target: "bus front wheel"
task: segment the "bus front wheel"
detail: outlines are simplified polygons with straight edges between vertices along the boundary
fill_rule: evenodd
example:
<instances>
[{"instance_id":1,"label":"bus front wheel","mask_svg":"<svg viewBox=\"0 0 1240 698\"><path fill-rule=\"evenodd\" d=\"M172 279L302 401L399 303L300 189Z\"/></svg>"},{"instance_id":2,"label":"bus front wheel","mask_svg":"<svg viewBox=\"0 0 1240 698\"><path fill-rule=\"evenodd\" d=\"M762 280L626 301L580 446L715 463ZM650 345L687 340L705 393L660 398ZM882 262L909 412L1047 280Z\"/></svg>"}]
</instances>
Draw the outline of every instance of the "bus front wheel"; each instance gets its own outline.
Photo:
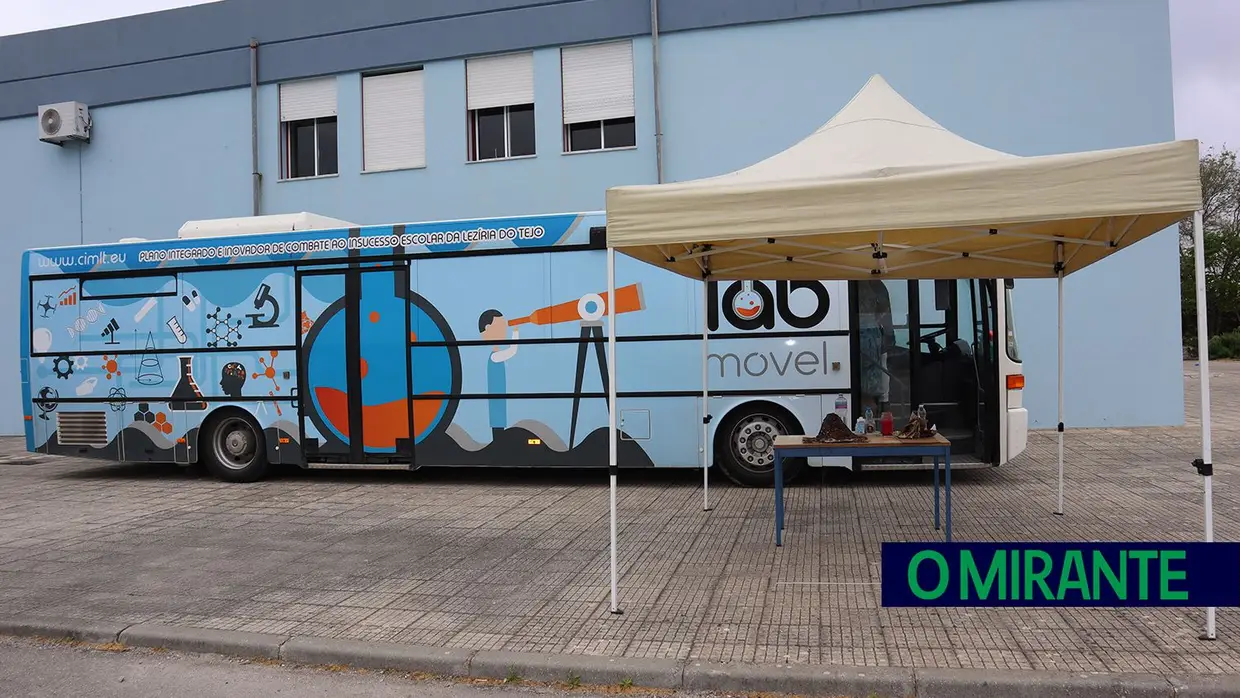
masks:
<instances>
[{"instance_id":1,"label":"bus front wheel","mask_svg":"<svg viewBox=\"0 0 1240 698\"><path fill-rule=\"evenodd\" d=\"M200 439L200 445L208 470L219 479L231 482L253 482L261 479L268 473L269 465L266 455L265 439L261 429L246 415L232 411L212 416L205 430L205 439Z\"/></svg>"},{"instance_id":2,"label":"bus front wheel","mask_svg":"<svg viewBox=\"0 0 1240 698\"><path fill-rule=\"evenodd\" d=\"M773 404L760 403L740 407L727 416L716 435L716 448L717 460L724 474L735 484L746 487L772 487L774 483L774 437L797 433L799 426L794 417L785 410ZM805 458L786 458L783 465L785 483L792 482L805 465Z\"/></svg>"}]
</instances>

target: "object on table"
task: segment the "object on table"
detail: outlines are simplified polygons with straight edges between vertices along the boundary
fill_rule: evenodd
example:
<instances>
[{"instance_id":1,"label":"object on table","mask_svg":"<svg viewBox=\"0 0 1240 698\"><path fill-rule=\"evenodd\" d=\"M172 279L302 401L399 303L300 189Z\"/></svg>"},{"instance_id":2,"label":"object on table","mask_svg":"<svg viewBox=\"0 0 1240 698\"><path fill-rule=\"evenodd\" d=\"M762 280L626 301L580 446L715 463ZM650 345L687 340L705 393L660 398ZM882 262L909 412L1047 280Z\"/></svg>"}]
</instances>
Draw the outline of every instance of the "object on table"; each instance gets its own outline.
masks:
<instances>
[{"instance_id":1,"label":"object on table","mask_svg":"<svg viewBox=\"0 0 1240 698\"><path fill-rule=\"evenodd\" d=\"M911 416L908 423L905 427L895 434L896 438L903 439L921 439L933 437L937 431L929 424L923 407Z\"/></svg>"},{"instance_id":2,"label":"object on table","mask_svg":"<svg viewBox=\"0 0 1240 698\"><path fill-rule=\"evenodd\" d=\"M894 426L894 419L893 414L889 411L884 411L880 418L880 431L883 436L890 436L893 434Z\"/></svg>"},{"instance_id":3,"label":"object on table","mask_svg":"<svg viewBox=\"0 0 1240 698\"><path fill-rule=\"evenodd\" d=\"M807 444L822 443L861 442L869 440L862 434L857 434L850 431L844 421L836 413L829 413L823 421L820 430L816 436L809 436L803 437L802 442Z\"/></svg>"}]
</instances>

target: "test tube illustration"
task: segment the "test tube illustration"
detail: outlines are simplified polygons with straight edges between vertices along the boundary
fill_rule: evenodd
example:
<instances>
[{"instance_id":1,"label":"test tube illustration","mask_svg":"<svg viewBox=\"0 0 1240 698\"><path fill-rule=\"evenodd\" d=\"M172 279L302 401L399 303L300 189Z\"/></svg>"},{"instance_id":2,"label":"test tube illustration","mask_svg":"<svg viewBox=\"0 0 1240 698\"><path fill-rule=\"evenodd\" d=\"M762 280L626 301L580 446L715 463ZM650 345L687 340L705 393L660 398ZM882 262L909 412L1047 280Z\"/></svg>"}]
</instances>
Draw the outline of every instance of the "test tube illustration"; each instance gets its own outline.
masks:
<instances>
[{"instance_id":1,"label":"test tube illustration","mask_svg":"<svg viewBox=\"0 0 1240 698\"><path fill-rule=\"evenodd\" d=\"M166 323L172 331L180 344L185 344L187 340L187 337L176 316L172 316Z\"/></svg>"},{"instance_id":2,"label":"test tube illustration","mask_svg":"<svg viewBox=\"0 0 1240 698\"><path fill-rule=\"evenodd\" d=\"M157 305L158 298L152 298L147 300L135 315L134 319L135 323L141 322L144 317Z\"/></svg>"}]
</instances>

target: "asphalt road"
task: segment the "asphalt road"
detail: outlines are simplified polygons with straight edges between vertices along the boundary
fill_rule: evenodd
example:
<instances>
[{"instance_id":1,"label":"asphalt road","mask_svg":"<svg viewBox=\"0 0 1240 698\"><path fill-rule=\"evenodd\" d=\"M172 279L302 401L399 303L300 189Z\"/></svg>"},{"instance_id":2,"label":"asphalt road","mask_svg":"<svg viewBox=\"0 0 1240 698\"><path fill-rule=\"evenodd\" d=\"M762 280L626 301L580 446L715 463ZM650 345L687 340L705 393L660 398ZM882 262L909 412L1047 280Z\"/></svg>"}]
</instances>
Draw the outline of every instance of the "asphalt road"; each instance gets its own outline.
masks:
<instances>
[{"instance_id":1,"label":"asphalt road","mask_svg":"<svg viewBox=\"0 0 1240 698\"><path fill-rule=\"evenodd\" d=\"M239 698L281 696L307 698L351 696L441 698L550 698L569 695L564 691L538 687L474 685L416 679L400 673L361 672L249 662L210 655L191 655L135 649L108 651L0 637L0 693L9 698L62 698L66 696L91 696L95 698L133 698L183 696L198 698ZM590 692L573 690L573 698L591 698Z\"/></svg>"}]
</instances>

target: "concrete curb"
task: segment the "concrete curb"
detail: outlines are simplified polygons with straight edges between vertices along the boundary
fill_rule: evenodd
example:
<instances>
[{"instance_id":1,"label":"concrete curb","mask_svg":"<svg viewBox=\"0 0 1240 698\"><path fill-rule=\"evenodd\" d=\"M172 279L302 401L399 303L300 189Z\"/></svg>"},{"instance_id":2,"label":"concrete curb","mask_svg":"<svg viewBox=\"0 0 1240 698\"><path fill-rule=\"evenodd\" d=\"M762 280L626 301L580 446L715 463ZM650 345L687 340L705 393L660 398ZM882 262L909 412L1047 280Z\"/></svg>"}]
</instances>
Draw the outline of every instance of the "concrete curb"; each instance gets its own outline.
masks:
<instances>
[{"instance_id":1,"label":"concrete curb","mask_svg":"<svg viewBox=\"0 0 1240 698\"><path fill-rule=\"evenodd\" d=\"M980 698L1001 695L1019 698L1178 698L1183 697L1240 698L1240 680L1235 676L1173 676L1058 672L791 665L738 665L561 654L486 651L207 629L146 623L126 625L57 618L0 618L0 635L168 649L252 658L259 657L313 665L335 665L414 672L446 677L502 679L517 677L530 681L588 686L631 685L635 687L698 691L753 692L868 698Z\"/></svg>"}]
</instances>

